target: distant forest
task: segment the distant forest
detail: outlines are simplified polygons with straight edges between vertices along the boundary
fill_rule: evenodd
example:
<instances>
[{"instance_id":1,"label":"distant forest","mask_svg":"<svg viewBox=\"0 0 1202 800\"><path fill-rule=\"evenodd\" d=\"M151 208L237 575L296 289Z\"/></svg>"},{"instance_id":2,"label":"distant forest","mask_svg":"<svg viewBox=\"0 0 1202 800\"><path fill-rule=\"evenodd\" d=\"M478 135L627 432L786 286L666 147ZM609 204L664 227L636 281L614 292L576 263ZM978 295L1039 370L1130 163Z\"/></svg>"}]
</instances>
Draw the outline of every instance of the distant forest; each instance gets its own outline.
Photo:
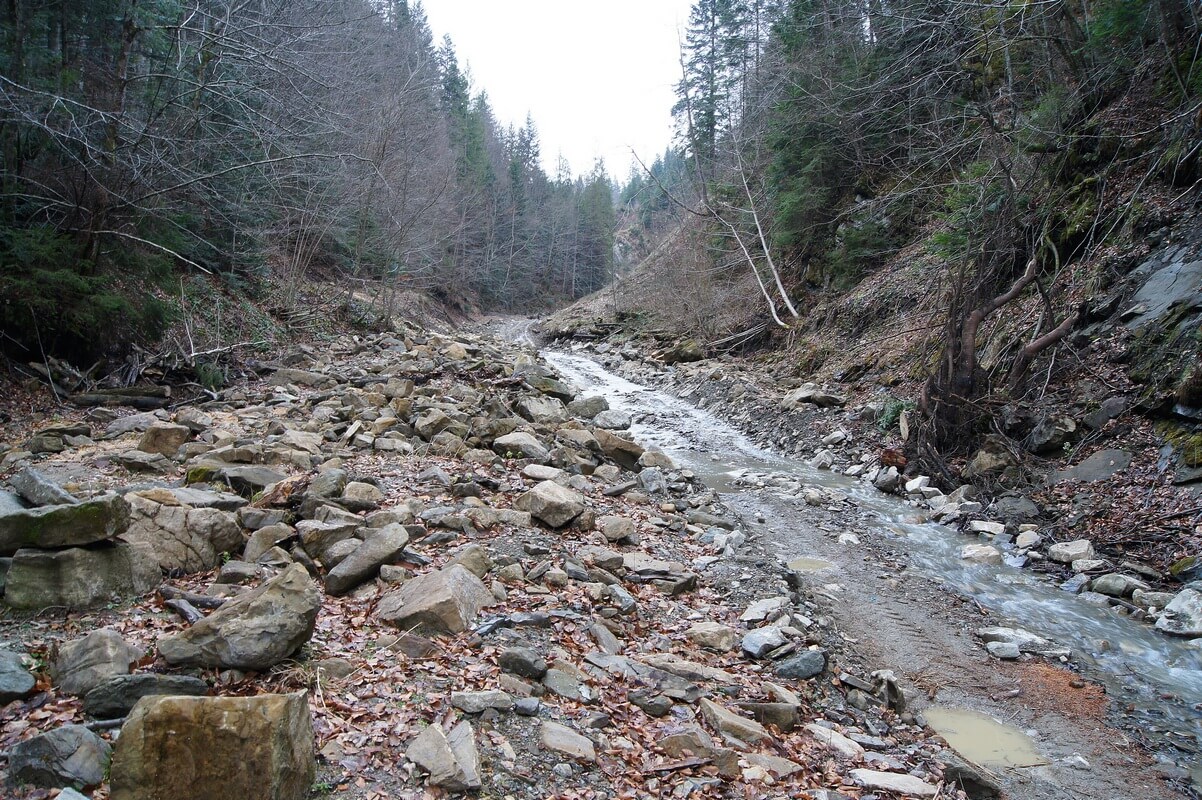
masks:
<instances>
[{"instance_id":1,"label":"distant forest","mask_svg":"<svg viewBox=\"0 0 1202 800\"><path fill-rule=\"evenodd\" d=\"M503 128L457 59L451 41L435 42L419 3L376 0L10 0L0 7L0 193L0 350L93 358L133 341L151 340L170 324L185 281L208 275L237 291L271 293L279 304L293 303L301 275L424 291L453 306L534 309L602 287L612 273L614 223L613 187L601 163L587 176L573 178L566 164L546 175L535 126Z\"/></svg>"}]
</instances>

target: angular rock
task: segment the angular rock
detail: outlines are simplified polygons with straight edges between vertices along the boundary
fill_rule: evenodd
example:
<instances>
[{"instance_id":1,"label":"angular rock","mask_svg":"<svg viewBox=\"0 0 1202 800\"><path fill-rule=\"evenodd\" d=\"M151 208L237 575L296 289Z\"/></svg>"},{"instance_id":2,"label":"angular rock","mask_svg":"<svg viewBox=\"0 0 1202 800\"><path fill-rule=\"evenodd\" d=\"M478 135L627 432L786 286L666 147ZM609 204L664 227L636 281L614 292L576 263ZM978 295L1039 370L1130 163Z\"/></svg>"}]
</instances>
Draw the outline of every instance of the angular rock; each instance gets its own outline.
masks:
<instances>
[{"instance_id":1,"label":"angular rock","mask_svg":"<svg viewBox=\"0 0 1202 800\"><path fill-rule=\"evenodd\" d=\"M513 647L503 650L498 659L498 665L505 672L510 673L534 680L541 680L548 670L547 662L535 651L529 648L521 647Z\"/></svg>"},{"instance_id":2,"label":"angular rock","mask_svg":"<svg viewBox=\"0 0 1202 800\"><path fill-rule=\"evenodd\" d=\"M601 412L609 410L609 404L605 397L601 396L588 396L590 397L578 398L568 403L567 409L570 414L581 419L591 419Z\"/></svg>"},{"instance_id":3,"label":"angular rock","mask_svg":"<svg viewBox=\"0 0 1202 800\"><path fill-rule=\"evenodd\" d=\"M1053 415L1042 419L1028 436L1025 443L1030 451L1039 454L1046 454L1060 451L1077 437L1077 424L1073 419L1062 415Z\"/></svg>"},{"instance_id":4,"label":"angular rock","mask_svg":"<svg viewBox=\"0 0 1202 800\"><path fill-rule=\"evenodd\" d=\"M321 594L303 566L294 563L281 574L257 588L226 603L207 617L181 633L161 639L157 648L165 660L173 665L264 671L293 655L312 636L321 602Z\"/></svg>"},{"instance_id":5,"label":"angular rock","mask_svg":"<svg viewBox=\"0 0 1202 800\"><path fill-rule=\"evenodd\" d=\"M631 426L632 422L631 416L626 412L615 410L607 410L597 414L592 421L595 426L608 430L626 430Z\"/></svg>"},{"instance_id":6,"label":"angular rock","mask_svg":"<svg viewBox=\"0 0 1202 800\"><path fill-rule=\"evenodd\" d=\"M515 701L513 696L506 692L498 690L485 690L468 692L462 691L452 692L450 702L452 706L466 713L473 714L478 714L488 709L494 709L500 711L508 711L514 709Z\"/></svg>"},{"instance_id":7,"label":"angular rock","mask_svg":"<svg viewBox=\"0 0 1202 800\"><path fill-rule=\"evenodd\" d=\"M757 744L772 741L772 735L759 723L741 716L715 703L707 698L701 698L699 702L700 710L705 718L723 737L731 746L744 749Z\"/></svg>"},{"instance_id":8,"label":"angular rock","mask_svg":"<svg viewBox=\"0 0 1202 800\"><path fill-rule=\"evenodd\" d=\"M541 726L540 742L543 749L564 755L577 760L592 762L596 760L595 748L592 741L561 724L544 720Z\"/></svg>"},{"instance_id":9,"label":"angular rock","mask_svg":"<svg viewBox=\"0 0 1202 800\"><path fill-rule=\"evenodd\" d=\"M1187 588L1180 591L1164 609L1164 614L1156 621L1156 628L1167 634L1189 637L1202 637L1202 593L1192 588Z\"/></svg>"},{"instance_id":10,"label":"angular rock","mask_svg":"<svg viewBox=\"0 0 1202 800\"><path fill-rule=\"evenodd\" d=\"M57 505L28 509L10 509L0 514L0 555L12 555L20 548L33 547L44 549L75 547L106 541L123 532L128 524L129 508L125 500L117 495L107 495L96 499L74 504Z\"/></svg>"},{"instance_id":11,"label":"angular rock","mask_svg":"<svg viewBox=\"0 0 1202 800\"><path fill-rule=\"evenodd\" d=\"M140 656L138 651L123 640L118 632L109 628L102 628L76 640L61 645L53 665L52 674L58 688L65 693L82 696L114 676L126 675Z\"/></svg>"},{"instance_id":12,"label":"angular rock","mask_svg":"<svg viewBox=\"0 0 1202 800\"><path fill-rule=\"evenodd\" d=\"M469 722L463 721L445 735L439 725L430 725L423 729L407 749L406 756L429 774L429 784L454 792L465 792L480 788L479 766L473 730Z\"/></svg>"},{"instance_id":13,"label":"angular rock","mask_svg":"<svg viewBox=\"0 0 1202 800\"><path fill-rule=\"evenodd\" d=\"M805 724L805 730L811 734L818 741L838 753L841 757L852 760L858 760L863 757L865 751L861 745L838 732L816 723Z\"/></svg>"},{"instance_id":14,"label":"angular rock","mask_svg":"<svg viewBox=\"0 0 1202 800\"><path fill-rule=\"evenodd\" d=\"M143 543L122 543L98 548L71 548L53 551L22 549L15 554L7 574L4 601L13 608L36 609L55 607L79 609L105 604L114 599L142 595L158 587L162 581L162 574L153 550Z\"/></svg>"},{"instance_id":15,"label":"angular rock","mask_svg":"<svg viewBox=\"0 0 1202 800\"><path fill-rule=\"evenodd\" d=\"M826 667L826 656L822 650L806 650L778 662L775 668L776 675L783 678L801 680L814 677L822 673Z\"/></svg>"},{"instance_id":16,"label":"angular rock","mask_svg":"<svg viewBox=\"0 0 1202 800\"><path fill-rule=\"evenodd\" d=\"M528 512L535 518L552 527L561 527L579 515L585 508L583 496L552 481L543 481L522 495L512 505L519 510Z\"/></svg>"},{"instance_id":17,"label":"angular rock","mask_svg":"<svg viewBox=\"0 0 1202 800\"><path fill-rule=\"evenodd\" d=\"M1018 460L1011 451L1006 439L992 435L985 437L981 447L974 455L967 466L965 475L970 478L978 478L998 476L1011 467L1017 466Z\"/></svg>"},{"instance_id":18,"label":"angular rock","mask_svg":"<svg viewBox=\"0 0 1202 800\"><path fill-rule=\"evenodd\" d=\"M939 788L912 775L877 771L862 768L851 770L850 774L853 780L870 789L893 792L918 798L935 797L939 792Z\"/></svg>"},{"instance_id":19,"label":"angular rock","mask_svg":"<svg viewBox=\"0 0 1202 800\"><path fill-rule=\"evenodd\" d=\"M1135 590L1149 590L1149 585L1143 581L1120 573L1110 573L1094 579L1090 587L1092 591L1118 598L1129 597Z\"/></svg>"},{"instance_id":20,"label":"angular rock","mask_svg":"<svg viewBox=\"0 0 1202 800\"><path fill-rule=\"evenodd\" d=\"M601 428L596 428L594 434L603 454L619 465L630 470L639 470L638 461L645 451L643 447L627 439L620 437Z\"/></svg>"},{"instance_id":21,"label":"angular rock","mask_svg":"<svg viewBox=\"0 0 1202 800\"><path fill-rule=\"evenodd\" d=\"M686 637L699 646L719 652L726 652L733 648L738 638L737 633L733 628L710 621L704 621L693 624L685 633Z\"/></svg>"},{"instance_id":22,"label":"angular rock","mask_svg":"<svg viewBox=\"0 0 1202 800\"><path fill-rule=\"evenodd\" d=\"M111 751L109 744L82 725L66 725L13 745L9 753L8 779L11 784L53 788L64 786L93 786L103 782Z\"/></svg>"},{"instance_id":23,"label":"angular rock","mask_svg":"<svg viewBox=\"0 0 1202 800\"><path fill-rule=\"evenodd\" d=\"M598 517L596 523L597 529L603 534L607 541L618 542L633 536L636 532L635 523L627 517L612 515Z\"/></svg>"},{"instance_id":24,"label":"angular rock","mask_svg":"<svg viewBox=\"0 0 1202 800\"><path fill-rule=\"evenodd\" d=\"M377 605L377 614L382 621L406 630L414 628L430 633L460 633L468 628L480 610L495 603L495 597L472 572L460 565L453 565L442 570L426 573L416 577L385 595Z\"/></svg>"},{"instance_id":25,"label":"angular rock","mask_svg":"<svg viewBox=\"0 0 1202 800\"><path fill-rule=\"evenodd\" d=\"M1074 561L1085 559L1093 559L1095 552L1092 543L1086 539L1057 543L1050 546L1047 551L1047 555L1050 560L1062 563L1070 564Z\"/></svg>"},{"instance_id":26,"label":"angular rock","mask_svg":"<svg viewBox=\"0 0 1202 800\"><path fill-rule=\"evenodd\" d=\"M61 505L75 504L80 501L56 483L31 467L26 467L9 478L9 483L18 494L34 506Z\"/></svg>"},{"instance_id":27,"label":"angular rock","mask_svg":"<svg viewBox=\"0 0 1202 800\"><path fill-rule=\"evenodd\" d=\"M139 701L123 726L114 751L110 778L111 800L305 800L316 772L313 728L306 695L300 692L287 695L260 695L252 697L203 697L149 696Z\"/></svg>"},{"instance_id":28,"label":"angular rock","mask_svg":"<svg viewBox=\"0 0 1202 800\"><path fill-rule=\"evenodd\" d=\"M995 546L983 544L966 544L961 547L959 554L961 559L972 563L986 565L1000 565L1002 561L1002 554Z\"/></svg>"},{"instance_id":29,"label":"angular rock","mask_svg":"<svg viewBox=\"0 0 1202 800\"><path fill-rule=\"evenodd\" d=\"M180 447L191 438L192 430L188 426L161 422L157 422L147 428L140 439L137 449L144 452L158 454L170 458L176 455Z\"/></svg>"},{"instance_id":30,"label":"angular rock","mask_svg":"<svg viewBox=\"0 0 1202 800\"><path fill-rule=\"evenodd\" d=\"M409 534L405 527L399 524L393 523L373 532L363 541L357 544L352 552L344 558L326 574L325 585L327 593L337 596L347 593L360 584L375 577L382 565L390 563L399 556L409 540Z\"/></svg>"},{"instance_id":31,"label":"angular rock","mask_svg":"<svg viewBox=\"0 0 1202 800\"><path fill-rule=\"evenodd\" d=\"M148 453L138 450L131 450L111 455L111 462L131 472L153 474L163 474L173 471L176 465L168 458L160 454Z\"/></svg>"},{"instance_id":32,"label":"angular rock","mask_svg":"<svg viewBox=\"0 0 1202 800\"><path fill-rule=\"evenodd\" d=\"M741 641L741 648L745 656L754 659L763 658L767 653L788 643L788 639L778 626L767 626L748 632Z\"/></svg>"},{"instance_id":33,"label":"angular rock","mask_svg":"<svg viewBox=\"0 0 1202 800\"><path fill-rule=\"evenodd\" d=\"M531 422L539 424L546 424L563 422L568 419L568 414L563 402L552 397L544 396L525 396L518 399L514 404L514 410L523 418Z\"/></svg>"},{"instance_id":34,"label":"angular rock","mask_svg":"<svg viewBox=\"0 0 1202 800\"><path fill-rule=\"evenodd\" d=\"M150 673L139 673L112 677L88 691L83 700L84 713L98 719L113 719L126 716L142 697L161 695L192 696L204 696L208 690L207 684L201 679L193 676Z\"/></svg>"},{"instance_id":35,"label":"angular rock","mask_svg":"<svg viewBox=\"0 0 1202 800\"><path fill-rule=\"evenodd\" d=\"M6 649L0 649L0 707L14 700L23 699L33 693L37 681L26 665L26 656Z\"/></svg>"},{"instance_id":36,"label":"angular rock","mask_svg":"<svg viewBox=\"0 0 1202 800\"><path fill-rule=\"evenodd\" d=\"M812 404L821 407L839 407L847 404L847 397L824 390L814 383L807 383L789 392L782 400L781 404L784 409L790 411L795 410L805 404Z\"/></svg>"},{"instance_id":37,"label":"angular rock","mask_svg":"<svg viewBox=\"0 0 1202 800\"><path fill-rule=\"evenodd\" d=\"M504 457L511 457L515 456L541 462L549 459L550 451L533 435L523 431L516 431L494 439L492 448L495 453Z\"/></svg>"},{"instance_id":38,"label":"angular rock","mask_svg":"<svg viewBox=\"0 0 1202 800\"><path fill-rule=\"evenodd\" d=\"M131 493L126 497L130 507L130 523L122 538L131 542L144 542L153 549L161 569L189 574L212 569L220 564L223 554L241 552L246 541L234 515L214 508L192 508L179 504L172 494L163 490L153 490L145 493Z\"/></svg>"}]
</instances>

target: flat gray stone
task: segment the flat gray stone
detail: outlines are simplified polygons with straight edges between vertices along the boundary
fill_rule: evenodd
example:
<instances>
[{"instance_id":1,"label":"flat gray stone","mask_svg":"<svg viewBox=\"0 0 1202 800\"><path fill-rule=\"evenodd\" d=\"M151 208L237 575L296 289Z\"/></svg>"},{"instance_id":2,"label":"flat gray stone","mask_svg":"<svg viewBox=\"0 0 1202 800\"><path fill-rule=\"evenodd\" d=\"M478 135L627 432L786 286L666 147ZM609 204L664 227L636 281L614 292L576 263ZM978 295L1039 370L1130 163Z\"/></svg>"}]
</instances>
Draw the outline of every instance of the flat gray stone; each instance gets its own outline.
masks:
<instances>
[{"instance_id":1,"label":"flat gray stone","mask_svg":"<svg viewBox=\"0 0 1202 800\"><path fill-rule=\"evenodd\" d=\"M75 547L106 541L123 532L128 524L129 508L125 500L117 495L108 495L88 502L12 510L0 514L0 555L12 555L20 548L33 547L45 549Z\"/></svg>"},{"instance_id":2,"label":"flat gray stone","mask_svg":"<svg viewBox=\"0 0 1202 800\"><path fill-rule=\"evenodd\" d=\"M1092 482L1108 478L1130 466L1133 457L1130 452L1119 450L1103 450L1095 453L1075 466L1068 469L1054 474L1052 482L1057 483L1069 481Z\"/></svg>"},{"instance_id":3,"label":"flat gray stone","mask_svg":"<svg viewBox=\"0 0 1202 800\"><path fill-rule=\"evenodd\" d=\"M207 684L201 679L193 676L150 673L113 676L87 692L83 701L84 712L97 719L113 719L123 717L128 714L142 697L155 695L204 696L208 690Z\"/></svg>"},{"instance_id":4,"label":"flat gray stone","mask_svg":"<svg viewBox=\"0 0 1202 800\"><path fill-rule=\"evenodd\" d=\"M9 478L9 483L18 494L34 506L61 505L77 504L79 500L43 474L30 467L26 467Z\"/></svg>"}]
</instances>

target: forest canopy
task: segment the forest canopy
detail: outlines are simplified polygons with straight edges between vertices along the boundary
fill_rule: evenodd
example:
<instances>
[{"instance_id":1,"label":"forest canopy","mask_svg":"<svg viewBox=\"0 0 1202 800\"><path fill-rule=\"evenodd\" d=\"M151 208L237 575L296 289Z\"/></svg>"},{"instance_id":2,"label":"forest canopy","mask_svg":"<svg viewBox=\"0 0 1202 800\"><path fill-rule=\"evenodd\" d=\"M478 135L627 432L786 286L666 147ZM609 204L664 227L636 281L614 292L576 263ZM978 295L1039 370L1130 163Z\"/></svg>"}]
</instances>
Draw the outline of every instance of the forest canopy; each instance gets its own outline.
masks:
<instances>
[{"instance_id":1,"label":"forest canopy","mask_svg":"<svg viewBox=\"0 0 1202 800\"><path fill-rule=\"evenodd\" d=\"M300 277L319 274L349 286L364 281L429 292L451 305L502 308L539 308L598 289L612 274L614 216L611 183L601 163L585 177L573 177L564 163L553 176L544 172L536 126L503 127L459 63L451 41L435 42L420 5L398 0L267 0L253 3L215 0L12 0L0 8L4 33L0 58L0 326L5 348L89 358L156 335L170 322L183 273L209 274L241 290L269 292L284 306L294 301Z\"/></svg>"}]
</instances>

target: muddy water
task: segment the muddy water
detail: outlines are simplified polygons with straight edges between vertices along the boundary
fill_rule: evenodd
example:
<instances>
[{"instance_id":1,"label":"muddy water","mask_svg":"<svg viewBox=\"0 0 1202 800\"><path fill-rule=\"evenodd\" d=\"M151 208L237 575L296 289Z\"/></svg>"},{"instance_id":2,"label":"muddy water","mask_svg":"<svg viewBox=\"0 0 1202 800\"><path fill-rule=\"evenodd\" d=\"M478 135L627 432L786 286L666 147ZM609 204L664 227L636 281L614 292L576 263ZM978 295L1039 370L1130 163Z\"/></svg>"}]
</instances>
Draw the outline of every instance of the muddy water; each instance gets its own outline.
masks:
<instances>
[{"instance_id":1,"label":"muddy water","mask_svg":"<svg viewBox=\"0 0 1202 800\"><path fill-rule=\"evenodd\" d=\"M1162 740L1183 751L1187 762L1197 758L1197 739L1202 727L1202 650L1179 639L1174 639L1058 589L1028 572L1008 566L976 566L959 559L959 548L972 539L948 527L921 522L917 510L861 482L810 467L803 462L778 456L761 448L711 414L677 398L631 382L579 355L549 352L542 355L568 380L587 393L605 394L612 407L629 413L637 420L631 432L641 443L658 446L717 490L743 491L737 478L747 473L783 473L813 485L839 490L852 497L877 532L891 540L891 547L906 552L913 570L975 600L1011 623L1072 649L1073 656L1091 678L1103 684L1119 706L1138 717L1143 730L1163 734ZM826 565L805 563L812 569L824 570Z\"/></svg>"},{"instance_id":2,"label":"muddy water","mask_svg":"<svg viewBox=\"0 0 1202 800\"><path fill-rule=\"evenodd\" d=\"M988 767L1031 767L1049 764L1048 760L1037 753L1030 738L1013 727L1001 723L986 714L968 710L935 706L927 709L923 713L930 727L941 735L960 754L974 763Z\"/></svg>"}]
</instances>

